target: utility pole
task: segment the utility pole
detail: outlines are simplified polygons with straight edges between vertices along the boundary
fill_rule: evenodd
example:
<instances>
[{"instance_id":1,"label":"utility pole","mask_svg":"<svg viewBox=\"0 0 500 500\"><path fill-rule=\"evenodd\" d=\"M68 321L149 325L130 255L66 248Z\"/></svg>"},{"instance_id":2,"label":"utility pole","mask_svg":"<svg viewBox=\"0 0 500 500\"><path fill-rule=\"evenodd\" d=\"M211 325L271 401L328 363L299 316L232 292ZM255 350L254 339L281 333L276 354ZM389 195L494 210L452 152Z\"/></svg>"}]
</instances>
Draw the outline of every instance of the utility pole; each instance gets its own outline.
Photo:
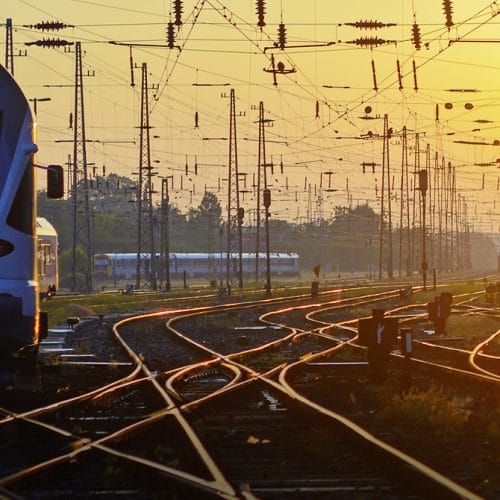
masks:
<instances>
[{"instance_id":1,"label":"utility pole","mask_svg":"<svg viewBox=\"0 0 500 500\"><path fill-rule=\"evenodd\" d=\"M382 175L381 198L380 232L379 241L379 279L382 279L382 274L384 255L383 249L384 247L385 209L384 203L385 197L386 175L387 177L388 218L388 246L387 269L388 275L391 279L393 276L393 258L392 235L391 193L391 180L390 173L389 150L389 144L392 133L392 129L389 129L388 124L388 115L384 114L384 121L383 147L382 162Z\"/></svg>"},{"instance_id":2,"label":"utility pole","mask_svg":"<svg viewBox=\"0 0 500 500\"><path fill-rule=\"evenodd\" d=\"M157 290L154 216L152 198L152 169L150 155L150 132L148 98L147 64L143 62L142 67L141 107L140 142L139 177L137 186L138 222L138 238L136 276L136 288L141 288L141 280L142 262L145 262L144 271L146 275L146 281L153 290ZM149 258L149 270L148 267L148 256Z\"/></svg>"},{"instance_id":3,"label":"utility pole","mask_svg":"<svg viewBox=\"0 0 500 500\"><path fill-rule=\"evenodd\" d=\"M72 270L71 291L81 290L88 292L92 290L92 244L90 222L90 218L86 142L83 82L82 63L81 42L75 42L75 56L76 60L75 71L74 119L73 160L72 205L73 213ZM81 273L84 282L78 285L78 277Z\"/></svg>"},{"instance_id":4,"label":"utility pole","mask_svg":"<svg viewBox=\"0 0 500 500\"><path fill-rule=\"evenodd\" d=\"M422 230L421 242L422 250L422 259L421 266L423 282L423 289L426 290L427 271L428 263L427 265L426 248L426 195L428 187L428 176L426 168L419 171L419 189L421 194L422 206L421 226Z\"/></svg>"},{"instance_id":5,"label":"utility pole","mask_svg":"<svg viewBox=\"0 0 500 500\"><path fill-rule=\"evenodd\" d=\"M429 244L429 249L428 249L430 268L434 268L434 261L433 240L434 230L432 213L432 207L433 193L432 180L433 180L431 168L431 152L430 145L431 144L427 143L426 148L426 166L428 187L427 204L428 223L429 229L428 233L430 237L428 242Z\"/></svg>"},{"instance_id":6,"label":"utility pole","mask_svg":"<svg viewBox=\"0 0 500 500\"><path fill-rule=\"evenodd\" d=\"M262 208L264 208L264 217L265 225L268 225L268 208L261 201L261 197L265 195L267 187L267 167L272 165L272 163L267 164L266 157L266 151L265 130L266 124L271 123L272 120L264 118L264 106L262 101L259 105L259 124L258 161L257 182L256 205L256 239L255 262L255 280L258 281L261 273L268 266L264 266L260 258L263 253L267 253L267 242L268 238L261 238L262 212ZM269 194L269 204L270 202L270 192Z\"/></svg>"},{"instance_id":7,"label":"utility pole","mask_svg":"<svg viewBox=\"0 0 500 500\"><path fill-rule=\"evenodd\" d=\"M38 103L39 102L44 102L51 101L51 98L46 97L44 98L38 98L34 97L36 98L29 99L29 101L33 102L33 108L35 117L37 117Z\"/></svg>"},{"instance_id":8,"label":"utility pole","mask_svg":"<svg viewBox=\"0 0 500 500\"><path fill-rule=\"evenodd\" d=\"M238 278L239 288L243 289L242 248L242 224L244 216L244 209L240 206L239 193L239 179L238 164L236 123L235 94L234 89L230 90L230 123L229 146L228 173L228 201L227 230L227 248L226 279L228 287L230 287L232 274L231 270L232 258L234 254L238 254Z\"/></svg>"},{"instance_id":9,"label":"utility pole","mask_svg":"<svg viewBox=\"0 0 500 500\"><path fill-rule=\"evenodd\" d=\"M400 194L400 223L399 246L399 276L402 276L403 258L404 256L406 261L405 263L406 273L409 276L409 257L410 235L410 221L409 198L408 158L407 131L406 126L404 126L402 132L402 164L401 171ZM404 249L403 240L406 235L406 256L404 253ZM406 225L406 232L405 229L405 223Z\"/></svg>"},{"instance_id":10,"label":"utility pole","mask_svg":"<svg viewBox=\"0 0 500 500\"><path fill-rule=\"evenodd\" d=\"M270 217L269 209L271 204L271 194L267 184L267 167L273 165L267 163L266 158L265 125L272 121L264 119L264 105L262 100L259 105L259 140L258 163L257 196L257 205L256 222L257 226L256 247L256 265L255 272L256 282L259 278L259 259L261 251L260 229L261 221L261 213L260 196L263 196L265 238L266 270L266 283L265 288L267 296L271 296L271 285L270 274L271 274L270 263L269 217Z\"/></svg>"},{"instance_id":11,"label":"utility pole","mask_svg":"<svg viewBox=\"0 0 500 500\"><path fill-rule=\"evenodd\" d=\"M160 237L160 252L161 278L165 277L165 291L171 291L170 268L170 246L169 223L169 213L170 209L169 200L169 189L168 182L170 178L172 181L172 189L173 187L173 175L162 177L161 192L161 214ZM165 271L165 276L163 276L163 268Z\"/></svg>"},{"instance_id":12,"label":"utility pole","mask_svg":"<svg viewBox=\"0 0 500 500\"><path fill-rule=\"evenodd\" d=\"M5 61L5 67L14 77L14 65L13 42L12 19L7 17L6 22L6 38Z\"/></svg>"},{"instance_id":13,"label":"utility pole","mask_svg":"<svg viewBox=\"0 0 500 500\"><path fill-rule=\"evenodd\" d=\"M387 113L384 117L384 136L386 152L385 157L387 168L387 186L388 208L388 242L389 246L388 253L388 277L393 278L393 238L392 231L391 188L391 180L390 161L389 152L390 140L392 133L392 129L389 129L388 124L388 117Z\"/></svg>"}]
</instances>

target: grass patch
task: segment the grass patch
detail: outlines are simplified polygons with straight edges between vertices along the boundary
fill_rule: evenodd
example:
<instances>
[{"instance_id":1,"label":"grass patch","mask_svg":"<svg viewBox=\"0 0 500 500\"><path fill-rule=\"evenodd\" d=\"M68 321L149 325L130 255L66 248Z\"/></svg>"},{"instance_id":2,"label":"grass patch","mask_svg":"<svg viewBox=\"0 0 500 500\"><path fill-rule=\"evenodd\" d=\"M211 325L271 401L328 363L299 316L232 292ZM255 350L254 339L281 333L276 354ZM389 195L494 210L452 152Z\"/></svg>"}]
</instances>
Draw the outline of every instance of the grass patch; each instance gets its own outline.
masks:
<instances>
[{"instance_id":1,"label":"grass patch","mask_svg":"<svg viewBox=\"0 0 500 500\"><path fill-rule=\"evenodd\" d=\"M472 316L461 314L456 315L451 315L447 322L447 331L448 335L460 337L465 337L467 341L472 341L477 344L487 336L494 333L498 330L500 323L499 319L479 316Z\"/></svg>"},{"instance_id":2,"label":"grass patch","mask_svg":"<svg viewBox=\"0 0 500 500\"><path fill-rule=\"evenodd\" d=\"M427 389L412 387L409 391L401 393L394 393L392 388L381 395L384 403L379 414L380 419L392 422L400 422L404 421L406 425L410 425L414 432L423 431L427 432L431 429L438 435L449 435L456 434L462 431L469 420L470 412L466 407L467 402L456 399L452 394L441 386L433 384Z\"/></svg>"}]
</instances>

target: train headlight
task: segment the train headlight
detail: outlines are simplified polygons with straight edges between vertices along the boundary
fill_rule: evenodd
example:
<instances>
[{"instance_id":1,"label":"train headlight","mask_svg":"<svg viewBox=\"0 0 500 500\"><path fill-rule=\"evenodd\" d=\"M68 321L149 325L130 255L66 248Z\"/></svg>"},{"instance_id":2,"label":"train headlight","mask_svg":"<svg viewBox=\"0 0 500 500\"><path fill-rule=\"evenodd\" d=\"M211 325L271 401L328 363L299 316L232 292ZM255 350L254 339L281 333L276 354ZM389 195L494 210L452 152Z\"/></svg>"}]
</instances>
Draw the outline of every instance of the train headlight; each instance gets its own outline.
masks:
<instances>
[{"instance_id":1,"label":"train headlight","mask_svg":"<svg viewBox=\"0 0 500 500\"><path fill-rule=\"evenodd\" d=\"M14 246L11 242L1 239L0 240L0 258L9 254L14 250Z\"/></svg>"}]
</instances>

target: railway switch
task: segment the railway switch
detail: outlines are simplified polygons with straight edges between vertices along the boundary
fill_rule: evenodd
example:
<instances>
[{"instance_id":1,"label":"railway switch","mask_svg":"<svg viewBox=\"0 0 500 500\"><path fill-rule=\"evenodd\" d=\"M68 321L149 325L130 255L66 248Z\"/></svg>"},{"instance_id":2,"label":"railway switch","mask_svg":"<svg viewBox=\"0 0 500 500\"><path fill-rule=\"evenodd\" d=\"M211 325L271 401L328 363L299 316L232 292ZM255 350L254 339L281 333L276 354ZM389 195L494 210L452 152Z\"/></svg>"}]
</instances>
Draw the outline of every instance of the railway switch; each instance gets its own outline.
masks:
<instances>
[{"instance_id":1,"label":"railway switch","mask_svg":"<svg viewBox=\"0 0 500 500\"><path fill-rule=\"evenodd\" d=\"M453 297L451 293L445 292L438 297L436 297L434 302L429 302L427 306L428 308L428 315L429 319L433 322L435 330L435 335L445 335L445 330L446 322L451 312L451 306Z\"/></svg>"},{"instance_id":2,"label":"railway switch","mask_svg":"<svg viewBox=\"0 0 500 500\"><path fill-rule=\"evenodd\" d=\"M383 377L387 369L388 362L391 349L397 337L398 327L398 318L384 318L385 309L372 309L372 318L359 319L358 327L359 343L367 347L368 357L368 361L373 373L373 377L376 379Z\"/></svg>"}]
</instances>

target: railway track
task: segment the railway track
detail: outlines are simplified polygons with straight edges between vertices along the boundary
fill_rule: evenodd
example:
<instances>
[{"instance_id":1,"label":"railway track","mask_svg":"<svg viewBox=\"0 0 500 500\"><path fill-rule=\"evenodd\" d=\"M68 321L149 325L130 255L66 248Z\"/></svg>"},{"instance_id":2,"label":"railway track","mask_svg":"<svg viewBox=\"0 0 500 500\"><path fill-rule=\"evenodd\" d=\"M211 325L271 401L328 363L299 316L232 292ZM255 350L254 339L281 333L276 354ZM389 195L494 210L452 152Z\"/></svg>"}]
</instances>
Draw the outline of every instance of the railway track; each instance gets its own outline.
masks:
<instances>
[{"instance_id":1,"label":"railway track","mask_svg":"<svg viewBox=\"0 0 500 500\"><path fill-rule=\"evenodd\" d=\"M115 327L115 333L133 361L135 368L124 377L66 404L60 402L58 407L37 408L15 417L6 411L2 429L15 422L41 427L42 420L48 431L67 435L73 449L68 453L23 467L0 480L1 487L23 492L49 481L63 465L70 468L84 456L98 454L106 465L110 461L140 465L149 475L159 471L162 478L169 478L167 491L183 494L189 490L208 495L237 496L274 496L292 492L298 495L351 495L355 491L374 496L384 493L395 497L414 483L415 494L424 496L429 489L461 492L472 498L473 494L445 478L441 481L413 466L412 479L404 481L368 463L361 453L358 471L345 470L342 478L338 469L346 468L346 460L319 470L307 470L299 479L286 478L285 465L281 476L257 473L266 471L265 459L250 462L245 474L241 459L232 462L243 436L247 433L244 449L259 456L275 449L269 456L270 461L282 462L291 433L306 421L315 429L321 429L332 418L310 404L297 404L297 397L282 379L283 373L296 362L335 348L339 345L339 339L307 321L301 325L289 326L282 322L287 313L298 315L310 309L356 307L356 299L337 299L294 307L289 306L273 311L280 302L305 301L303 297L276 299L244 304L227 304L210 308L200 307L197 311L171 312L168 329L182 321L191 331L195 316L226 315L232 328L216 332L222 321L205 321L208 340L199 339L200 333L191 332L197 340L178 333L176 339L164 335L159 326L167 315L163 312L143 317L146 327L130 327L140 319L125 321ZM219 439L211 439L219 433L230 433L235 428L234 452L229 452ZM106 481L106 468L100 467L98 477L103 479L88 488L99 492L100 483L104 491L119 487ZM394 291L360 300L393 301L398 293ZM271 439L250 430L254 424L244 426L251 421L262 429L274 429ZM262 321L272 315L281 315L281 324L262 327ZM331 455L330 444L318 446L310 453ZM285 408L290 432L278 433ZM305 430L301 436L301 448L306 449L311 434ZM126 491L138 491L142 476L134 486L128 477ZM296 451L296 470L303 470L305 461ZM153 492L160 485L156 480L146 482ZM260 312L260 321L250 319L252 309ZM346 456L355 463L352 448ZM329 325L330 330L341 327L337 322ZM147 350L145 346L148 342L156 348ZM127 418L119 418L120 407ZM342 430L335 439L342 441ZM395 463L405 464L399 456ZM172 436L164 442L159 437ZM378 450L374 456L387 453Z\"/></svg>"}]
</instances>

